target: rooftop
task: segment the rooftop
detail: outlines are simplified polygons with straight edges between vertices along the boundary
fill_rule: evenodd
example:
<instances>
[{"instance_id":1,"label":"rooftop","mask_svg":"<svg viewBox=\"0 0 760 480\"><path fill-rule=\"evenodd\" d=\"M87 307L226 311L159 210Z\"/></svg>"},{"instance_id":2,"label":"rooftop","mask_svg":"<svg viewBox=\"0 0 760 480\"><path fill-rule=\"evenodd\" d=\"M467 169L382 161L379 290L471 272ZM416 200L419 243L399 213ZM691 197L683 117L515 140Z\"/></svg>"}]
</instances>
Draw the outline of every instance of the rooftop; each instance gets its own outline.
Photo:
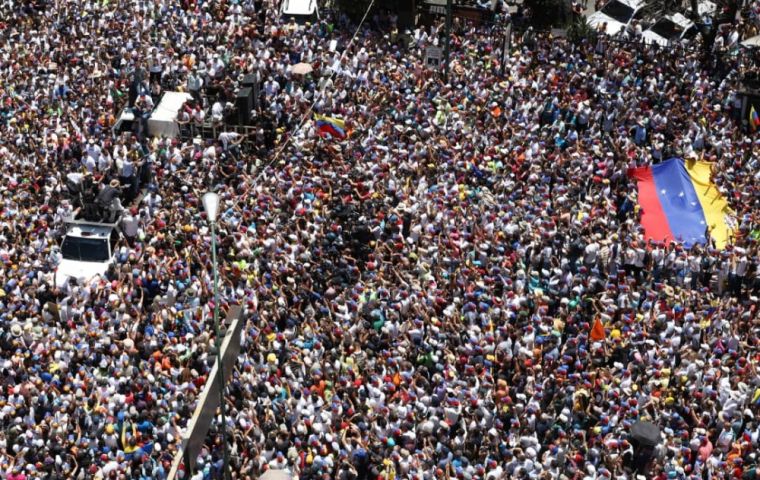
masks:
<instances>
[{"instance_id":1,"label":"rooftop","mask_svg":"<svg viewBox=\"0 0 760 480\"><path fill-rule=\"evenodd\" d=\"M79 222L73 222L68 224L67 231L67 235L79 237L101 238L108 239L115 225L105 223L103 224Z\"/></svg>"}]
</instances>

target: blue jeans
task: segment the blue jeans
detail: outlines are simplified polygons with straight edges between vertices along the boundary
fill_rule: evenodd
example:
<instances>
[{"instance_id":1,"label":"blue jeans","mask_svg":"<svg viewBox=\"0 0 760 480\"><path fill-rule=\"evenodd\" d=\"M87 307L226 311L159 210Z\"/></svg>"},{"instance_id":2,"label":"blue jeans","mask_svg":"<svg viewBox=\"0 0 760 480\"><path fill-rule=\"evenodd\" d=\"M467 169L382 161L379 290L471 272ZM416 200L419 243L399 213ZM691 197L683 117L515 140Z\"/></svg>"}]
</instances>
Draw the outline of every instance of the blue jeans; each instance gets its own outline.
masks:
<instances>
[{"instance_id":1,"label":"blue jeans","mask_svg":"<svg viewBox=\"0 0 760 480\"><path fill-rule=\"evenodd\" d=\"M65 99L68 95L71 90L66 86L64 85L60 85L53 90L53 100L59 99Z\"/></svg>"}]
</instances>

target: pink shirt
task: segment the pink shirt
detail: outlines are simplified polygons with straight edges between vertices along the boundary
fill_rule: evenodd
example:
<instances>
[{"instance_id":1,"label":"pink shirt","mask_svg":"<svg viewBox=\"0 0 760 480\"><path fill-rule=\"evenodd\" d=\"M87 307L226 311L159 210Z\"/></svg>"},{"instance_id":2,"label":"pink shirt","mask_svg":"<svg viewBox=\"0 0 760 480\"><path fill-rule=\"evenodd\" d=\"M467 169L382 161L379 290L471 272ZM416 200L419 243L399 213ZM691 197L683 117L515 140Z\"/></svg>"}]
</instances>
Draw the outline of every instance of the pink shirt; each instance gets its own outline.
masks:
<instances>
[{"instance_id":1,"label":"pink shirt","mask_svg":"<svg viewBox=\"0 0 760 480\"><path fill-rule=\"evenodd\" d=\"M710 455L713 449L713 444L708 440L698 448L698 458L704 462L706 462Z\"/></svg>"}]
</instances>

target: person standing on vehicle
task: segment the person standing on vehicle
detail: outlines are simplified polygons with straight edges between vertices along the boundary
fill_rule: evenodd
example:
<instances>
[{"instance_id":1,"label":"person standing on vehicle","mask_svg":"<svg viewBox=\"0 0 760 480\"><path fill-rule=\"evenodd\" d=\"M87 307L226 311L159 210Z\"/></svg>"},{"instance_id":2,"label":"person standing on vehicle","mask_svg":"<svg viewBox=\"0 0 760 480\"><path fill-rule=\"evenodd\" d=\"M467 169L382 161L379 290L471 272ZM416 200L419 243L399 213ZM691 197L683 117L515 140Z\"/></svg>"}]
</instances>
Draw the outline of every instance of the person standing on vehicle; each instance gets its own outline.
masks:
<instances>
[{"instance_id":1,"label":"person standing on vehicle","mask_svg":"<svg viewBox=\"0 0 760 480\"><path fill-rule=\"evenodd\" d=\"M162 60L157 50L155 47L152 54L148 60L149 74L150 84L158 83L159 84L161 83L163 67Z\"/></svg>"},{"instance_id":2,"label":"person standing on vehicle","mask_svg":"<svg viewBox=\"0 0 760 480\"><path fill-rule=\"evenodd\" d=\"M123 187L128 185L125 197L125 202L130 203L134 198L134 194L137 189L137 181L135 160L136 152L131 151L124 159L121 166L120 181Z\"/></svg>"},{"instance_id":3,"label":"person standing on vehicle","mask_svg":"<svg viewBox=\"0 0 760 480\"><path fill-rule=\"evenodd\" d=\"M203 80L193 69L190 73L187 80L187 87L188 91L192 96L194 100L200 104L202 104L201 89L203 85Z\"/></svg>"}]
</instances>

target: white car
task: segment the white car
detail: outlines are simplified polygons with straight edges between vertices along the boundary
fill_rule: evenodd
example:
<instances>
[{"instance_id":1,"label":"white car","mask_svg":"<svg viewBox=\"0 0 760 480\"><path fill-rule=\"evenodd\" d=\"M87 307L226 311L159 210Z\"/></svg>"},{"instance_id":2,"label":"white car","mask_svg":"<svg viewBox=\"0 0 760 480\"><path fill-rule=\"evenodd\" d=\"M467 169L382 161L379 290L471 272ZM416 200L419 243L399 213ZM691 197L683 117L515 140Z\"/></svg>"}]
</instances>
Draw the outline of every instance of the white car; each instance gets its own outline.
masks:
<instances>
[{"instance_id":1,"label":"white car","mask_svg":"<svg viewBox=\"0 0 760 480\"><path fill-rule=\"evenodd\" d=\"M293 18L297 21L307 22L308 21L319 21L319 11L317 3L317 0L282 0L280 12L281 16Z\"/></svg>"},{"instance_id":2,"label":"white car","mask_svg":"<svg viewBox=\"0 0 760 480\"><path fill-rule=\"evenodd\" d=\"M681 13L676 13L659 19L641 34L646 43L656 43L662 46L666 46L676 43L681 43L689 40L698 34L698 26L691 20ZM701 17L713 15L717 8L714 3L707 1L702 1L698 3L698 12Z\"/></svg>"},{"instance_id":3,"label":"white car","mask_svg":"<svg viewBox=\"0 0 760 480\"><path fill-rule=\"evenodd\" d=\"M118 230L114 224L104 224L75 221L67 223L67 230L61 245L61 260L55 272L55 285L60 288L66 285L69 279L75 279L77 283L82 283L98 275L103 276L114 262L116 254L116 247L119 237Z\"/></svg>"},{"instance_id":4,"label":"white car","mask_svg":"<svg viewBox=\"0 0 760 480\"><path fill-rule=\"evenodd\" d=\"M648 29L641 34L646 43L656 43L662 46L667 46L673 43L678 43L693 38L697 32L697 27L693 22L680 13L668 15L658 20Z\"/></svg>"},{"instance_id":5,"label":"white car","mask_svg":"<svg viewBox=\"0 0 760 480\"><path fill-rule=\"evenodd\" d=\"M623 29L628 27L633 20L643 20L647 14L651 13L652 7L648 5L642 0L611 0L602 7L599 11L595 12L587 17L587 24L597 30L601 25L606 24L605 31L608 35L616 35Z\"/></svg>"}]
</instances>

